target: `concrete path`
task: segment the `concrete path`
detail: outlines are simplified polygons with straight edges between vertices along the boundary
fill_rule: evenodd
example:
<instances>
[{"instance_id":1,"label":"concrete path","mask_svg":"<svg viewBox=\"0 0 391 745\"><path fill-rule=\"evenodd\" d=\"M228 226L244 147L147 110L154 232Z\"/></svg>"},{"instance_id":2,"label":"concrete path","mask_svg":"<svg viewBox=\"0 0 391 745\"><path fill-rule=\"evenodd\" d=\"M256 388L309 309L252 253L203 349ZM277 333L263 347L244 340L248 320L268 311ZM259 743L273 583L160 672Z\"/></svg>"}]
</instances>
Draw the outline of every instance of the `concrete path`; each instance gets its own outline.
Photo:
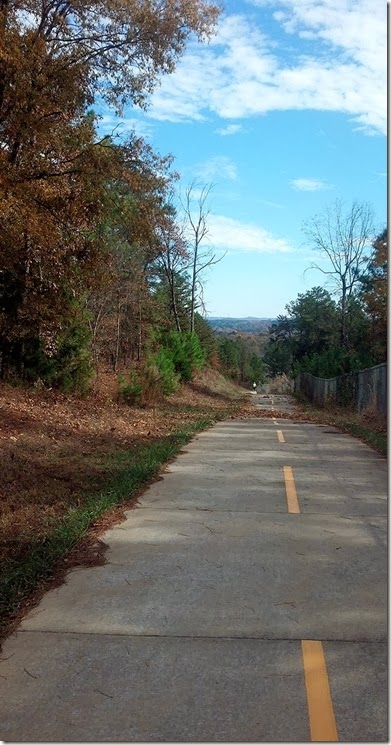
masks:
<instances>
[{"instance_id":1,"label":"concrete path","mask_svg":"<svg viewBox=\"0 0 391 745\"><path fill-rule=\"evenodd\" d=\"M110 545L105 566L71 571L66 584L48 593L3 647L0 675L1 709L0 738L6 741L73 742L306 742L310 741L387 742L387 650L386 462L368 447L332 428L270 419L224 421L196 437L144 495L138 508L129 512L126 521L106 533L105 540Z\"/></svg>"}]
</instances>

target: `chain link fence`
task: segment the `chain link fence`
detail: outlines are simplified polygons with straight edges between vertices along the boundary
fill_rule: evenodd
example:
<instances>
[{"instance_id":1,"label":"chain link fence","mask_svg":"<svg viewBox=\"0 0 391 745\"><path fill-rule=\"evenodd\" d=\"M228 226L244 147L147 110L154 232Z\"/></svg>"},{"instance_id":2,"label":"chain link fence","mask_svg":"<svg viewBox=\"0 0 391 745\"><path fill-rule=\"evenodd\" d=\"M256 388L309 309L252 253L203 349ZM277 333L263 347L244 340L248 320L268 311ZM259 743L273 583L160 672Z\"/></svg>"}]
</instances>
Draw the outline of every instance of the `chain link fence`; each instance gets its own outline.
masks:
<instances>
[{"instance_id":1,"label":"chain link fence","mask_svg":"<svg viewBox=\"0 0 391 745\"><path fill-rule=\"evenodd\" d=\"M329 379L318 378L308 373L299 373L294 382L294 392L303 394L306 398L323 407L333 403L341 406L352 407L359 411L370 408L383 416L387 416L387 364L383 363L356 373L347 374Z\"/></svg>"}]
</instances>

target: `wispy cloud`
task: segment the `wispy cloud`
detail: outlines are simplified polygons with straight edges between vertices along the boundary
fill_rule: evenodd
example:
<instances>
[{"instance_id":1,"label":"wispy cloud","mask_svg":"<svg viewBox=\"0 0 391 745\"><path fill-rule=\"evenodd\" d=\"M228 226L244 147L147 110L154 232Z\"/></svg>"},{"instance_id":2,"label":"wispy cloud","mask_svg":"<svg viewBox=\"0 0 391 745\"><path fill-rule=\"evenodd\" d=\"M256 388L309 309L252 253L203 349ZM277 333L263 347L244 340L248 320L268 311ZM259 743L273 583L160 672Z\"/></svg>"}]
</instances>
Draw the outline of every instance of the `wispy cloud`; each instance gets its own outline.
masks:
<instances>
[{"instance_id":1,"label":"wispy cloud","mask_svg":"<svg viewBox=\"0 0 391 745\"><path fill-rule=\"evenodd\" d=\"M216 156L202 163L200 163L196 169L197 177L203 181L212 182L217 182L222 180L220 179L236 180L238 175L235 163L228 156Z\"/></svg>"},{"instance_id":2,"label":"wispy cloud","mask_svg":"<svg viewBox=\"0 0 391 745\"><path fill-rule=\"evenodd\" d=\"M270 253L288 253L293 251L294 249L286 240L273 235L263 228L257 225L243 222L221 215L211 215L208 222L209 228L208 240L216 248L232 252L243 251L247 252Z\"/></svg>"},{"instance_id":3,"label":"wispy cloud","mask_svg":"<svg viewBox=\"0 0 391 745\"><path fill-rule=\"evenodd\" d=\"M208 46L191 46L173 75L164 77L159 90L152 96L149 117L174 121L203 121L211 112L224 119L241 119L275 110L312 109L345 113L353 119L357 128L368 134L386 133L386 4L370 0L252 0L252 4L264 6L264 14L269 13L287 34L285 45L283 36L277 43L256 27L255 18L241 14L229 15L222 18L218 32ZM227 131L233 125L229 125L221 130Z\"/></svg>"},{"instance_id":4,"label":"wispy cloud","mask_svg":"<svg viewBox=\"0 0 391 745\"><path fill-rule=\"evenodd\" d=\"M264 205L268 207L276 208L280 209L284 206L280 203L260 198L258 201L259 203Z\"/></svg>"},{"instance_id":5,"label":"wispy cloud","mask_svg":"<svg viewBox=\"0 0 391 745\"><path fill-rule=\"evenodd\" d=\"M309 178L298 178L290 181L292 188L299 191L317 191L321 190L330 189L334 187L327 183L317 179Z\"/></svg>"},{"instance_id":6,"label":"wispy cloud","mask_svg":"<svg viewBox=\"0 0 391 745\"><path fill-rule=\"evenodd\" d=\"M223 136L230 136L238 133L242 131L243 131L243 129L242 125L238 124L230 124L225 127L216 129L215 132L220 135Z\"/></svg>"}]
</instances>

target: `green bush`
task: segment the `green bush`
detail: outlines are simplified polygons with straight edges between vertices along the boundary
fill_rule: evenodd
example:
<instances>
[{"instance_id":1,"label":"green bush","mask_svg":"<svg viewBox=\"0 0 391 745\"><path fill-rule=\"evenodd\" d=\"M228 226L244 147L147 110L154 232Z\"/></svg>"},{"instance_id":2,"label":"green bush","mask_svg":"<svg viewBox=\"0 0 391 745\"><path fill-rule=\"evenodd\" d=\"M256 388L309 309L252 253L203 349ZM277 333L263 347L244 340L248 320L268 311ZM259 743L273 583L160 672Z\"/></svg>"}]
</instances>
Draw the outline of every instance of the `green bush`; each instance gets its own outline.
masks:
<instances>
[{"instance_id":1,"label":"green bush","mask_svg":"<svg viewBox=\"0 0 391 745\"><path fill-rule=\"evenodd\" d=\"M176 372L172 352L164 347L160 348L155 356L155 362L161 376L161 384L164 395L169 395L177 390L180 381L179 376Z\"/></svg>"},{"instance_id":2,"label":"green bush","mask_svg":"<svg viewBox=\"0 0 391 745\"><path fill-rule=\"evenodd\" d=\"M143 390L138 373L132 370L127 377L121 373L118 377L119 389L119 397L121 400L129 405L133 405L141 403L141 401Z\"/></svg>"},{"instance_id":3,"label":"green bush","mask_svg":"<svg viewBox=\"0 0 391 745\"><path fill-rule=\"evenodd\" d=\"M183 381L187 382L192 379L195 369L203 366L205 359L205 354L202 348L198 335L190 332L182 333L170 331L166 336L164 340L164 349L170 353L174 366L175 371Z\"/></svg>"},{"instance_id":4,"label":"green bush","mask_svg":"<svg viewBox=\"0 0 391 745\"><path fill-rule=\"evenodd\" d=\"M75 305L75 313L73 317L58 335L55 351L49 355L44 349L42 344L38 338L31 339L24 343L23 364L23 378L29 382L41 381L45 384L68 392L73 390L83 394L88 390L93 374L93 369L90 350L91 335L88 326L88 320L85 310Z\"/></svg>"},{"instance_id":5,"label":"green bush","mask_svg":"<svg viewBox=\"0 0 391 745\"><path fill-rule=\"evenodd\" d=\"M179 377L175 372L174 365L169 353L165 349L161 349L154 355L149 357L140 369L131 371L128 376L118 375L119 389L119 398L124 402L131 406L135 405L146 406L156 403L162 399L164 395L169 395L175 391L179 385Z\"/></svg>"},{"instance_id":6,"label":"green bush","mask_svg":"<svg viewBox=\"0 0 391 745\"><path fill-rule=\"evenodd\" d=\"M178 388L181 380L190 381L196 368L201 366L204 362L205 357L198 335L189 333L169 332L164 339L163 345L154 353L150 354L141 368L130 372L127 377L123 375L118 376L120 399L129 405L150 405L171 394Z\"/></svg>"}]
</instances>

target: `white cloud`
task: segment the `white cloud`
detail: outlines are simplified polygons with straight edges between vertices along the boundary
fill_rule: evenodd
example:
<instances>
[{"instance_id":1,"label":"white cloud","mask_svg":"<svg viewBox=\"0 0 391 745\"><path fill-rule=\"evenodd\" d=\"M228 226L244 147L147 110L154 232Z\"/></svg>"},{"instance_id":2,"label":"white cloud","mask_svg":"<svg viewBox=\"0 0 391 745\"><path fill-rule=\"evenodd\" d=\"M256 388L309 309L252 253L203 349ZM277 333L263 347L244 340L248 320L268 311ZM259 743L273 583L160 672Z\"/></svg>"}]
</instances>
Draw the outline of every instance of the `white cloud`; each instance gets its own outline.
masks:
<instances>
[{"instance_id":1,"label":"white cloud","mask_svg":"<svg viewBox=\"0 0 391 745\"><path fill-rule=\"evenodd\" d=\"M228 136L233 135L242 131L243 131L243 129L242 125L238 124L230 124L225 127L221 128L215 130L216 133L222 136Z\"/></svg>"},{"instance_id":2,"label":"white cloud","mask_svg":"<svg viewBox=\"0 0 391 745\"><path fill-rule=\"evenodd\" d=\"M263 28L267 28L266 17L268 5L275 19L288 34L285 46L283 36L277 43L256 27L255 18L237 14L223 17L217 34L208 45L191 46L173 74L162 78L160 89L152 96L149 117L174 121L204 121L211 112L224 119L241 119L275 110L296 110L311 109L346 113L356 122L357 128L368 134L386 133L386 4L381 0L265 0L252 0L252 4L265 6Z\"/></svg>"},{"instance_id":3,"label":"white cloud","mask_svg":"<svg viewBox=\"0 0 391 745\"><path fill-rule=\"evenodd\" d=\"M298 178L290 181L293 189L300 191L316 191L333 188L332 185L326 183L320 180L311 178Z\"/></svg>"},{"instance_id":4,"label":"white cloud","mask_svg":"<svg viewBox=\"0 0 391 745\"><path fill-rule=\"evenodd\" d=\"M236 180L238 175L236 166L232 160L226 156L216 156L198 165L196 169L197 177L203 181L211 182L220 181L221 179Z\"/></svg>"},{"instance_id":5,"label":"white cloud","mask_svg":"<svg viewBox=\"0 0 391 745\"><path fill-rule=\"evenodd\" d=\"M285 239L274 236L263 228L253 224L243 223L232 218L220 215L210 215L208 222L209 231L208 238L209 242L216 248L227 251L239 251L265 253L288 253L293 251L293 248Z\"/></svg>"}]
</instances>

